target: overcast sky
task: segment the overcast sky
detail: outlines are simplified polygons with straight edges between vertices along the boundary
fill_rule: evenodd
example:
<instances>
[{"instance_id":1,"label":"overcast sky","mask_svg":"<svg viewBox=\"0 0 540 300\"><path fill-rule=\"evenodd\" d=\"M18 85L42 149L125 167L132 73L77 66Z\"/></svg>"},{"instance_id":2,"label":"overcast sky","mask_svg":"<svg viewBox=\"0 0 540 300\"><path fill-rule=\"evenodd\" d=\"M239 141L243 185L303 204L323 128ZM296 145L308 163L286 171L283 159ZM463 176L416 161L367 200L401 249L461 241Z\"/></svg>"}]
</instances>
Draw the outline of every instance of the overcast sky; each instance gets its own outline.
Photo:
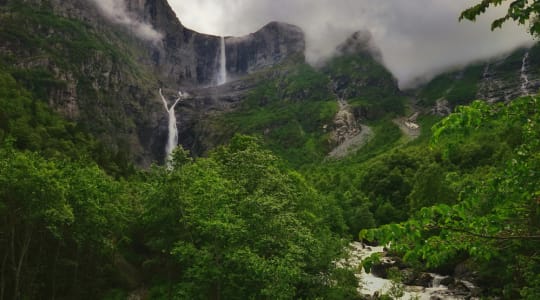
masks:
<instances>
[{"instance_id":1,"label":"overcast sky","mask_svg":"<svg viewBox=\"0 0 540 300\"><path fill-rule=\"evenodd\" d=\"M368 30L372 32L375 42L382 51L384 63L400 81L400 85L405 86L418 77L432 74L449 67L470 62L510 51L531 41L525 29L509 23L502 30L490 31L489 21L503 13L502 9L493 10L475 23L466 21L458 22L459 12L481 0L168 0L184 25L200 32L219 35L244 35L255 31L270 21L282 21L298 25L307 33L307 58L312 62L331 55L336 46L352 33L359 30Z\"/></svg>"}]
</instances>

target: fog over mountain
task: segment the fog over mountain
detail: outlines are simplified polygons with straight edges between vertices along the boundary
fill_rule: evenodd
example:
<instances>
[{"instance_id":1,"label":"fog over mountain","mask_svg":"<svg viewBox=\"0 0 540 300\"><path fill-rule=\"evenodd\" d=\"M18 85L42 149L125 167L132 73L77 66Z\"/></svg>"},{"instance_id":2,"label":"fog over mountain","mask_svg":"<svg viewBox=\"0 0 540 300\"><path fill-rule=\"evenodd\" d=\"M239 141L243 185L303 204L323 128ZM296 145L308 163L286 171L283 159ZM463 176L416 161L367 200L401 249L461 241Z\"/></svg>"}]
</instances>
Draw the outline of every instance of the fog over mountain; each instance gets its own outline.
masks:
<instances>
[{"instance_id":1,"label":"fog over mountain","mask_svg":"<svg viewBox=\"0 0 540 300\"><path fill-rule=\"evenodd\" d=\"M218 35L243 35L254 31L270 21L281 21L296 24L303 28L306 33L307 43L307 58L312 63L317 63L332 55L337 45L344 41L352 33L359 30L367 30L371 32L375 43L381 50L385 64L399 80L400 86L406 87L430 78L435 74L449 68L506 53L514 49L531 43L532 39L523 27L508 23L501 29L490 32L490 21L504 13L504 8L500 7L490 11L474 23L466 21L458 22L459 12L479 1L463 0L411 0L407 1L391 0L368 1L363 0L208 0L168 0L184 25L198 31Z\"/></svg>"},{"instance_id":2,"label":"fog over mountain","mask_svg":"<svg viewBox=\"0 0 540 300\"><path fill-rule=\"evenodd\" d=\"M127 12L126 3L124 0L92 0L106 17L112 21L116 23L121 24L130 28L139 38L150 41L155 42L159 42L159 40L163 38L162 34L156 31L151 25L136 19Z\"/></svg>"}]
</instances>

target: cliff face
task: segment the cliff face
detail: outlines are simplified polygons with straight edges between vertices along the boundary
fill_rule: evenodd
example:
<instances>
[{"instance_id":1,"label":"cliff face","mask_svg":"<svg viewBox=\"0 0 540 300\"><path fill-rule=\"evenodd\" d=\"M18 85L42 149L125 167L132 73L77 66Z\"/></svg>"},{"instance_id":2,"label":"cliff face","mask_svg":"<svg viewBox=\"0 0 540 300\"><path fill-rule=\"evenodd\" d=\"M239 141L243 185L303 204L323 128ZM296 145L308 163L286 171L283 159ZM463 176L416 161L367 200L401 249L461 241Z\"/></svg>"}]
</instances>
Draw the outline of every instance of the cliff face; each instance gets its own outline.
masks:
<instances>
[{"instance_id":1,"label":"cliff face","mask_svg":"<svg viewBox=\"0 0 540 300\"><path fill-rule=\"evenodd\" d=\"M425 85L415 91L420 104L431 107L434 114L447 115L455 106L469 103L474 100L481 99L491 103L498 102L510 101L518 97L537 93L540 88L540 43L530 48L519 49L506 55L470 65L438 76Z\"/></svg>"},{"instance_id":2,"label":"cliff face","mask_svg":"<svg viewBox=\"0 0 540 300\"><path fill-rule=\"evenodd\" d=\"M305 41L303 32L299 27L283 23L273 22L268 24L255 33L242 37L231 37L226 39L227 72L233 75L243 75L279 63L288 57L295 56L299 56L303 57L305 49Z\"/></svg>"},{"instance_id":3,"label":"cliff face","mask_svg":"<svg viewBox=\"0 0 540 300\"><path fill-rule=\"evenodd\" d=\"M220 37L198 33L183 26L165 0L132 0L123 2L123 10L114 9L110 11L91 0L0 0L0 56L20 81L29 87L43 84L45 75L47 84L40 92L40 97L48 102L53 109L86 127L114 149L127 152L139 165L147 165L154 160L162 161L167 130L167 116L158 94L158 87L164 87L172 90L197 90L215 85L219 67ZM272 22L257 32L241 38L226 38L227 68L230 78L242 80L243 76L280 62L291 56L303 56L305 44L301 30L294 26ZM252 83L240 83L223 94L218 90L202 93L195 102L176 112L179 123L184 120L185 146L192 148L190 136L199 119L206 113L233 109L243 98Z\"/></svg>"},{"instance_id":4,"label":"cliff face","mask_svg":"<svg viewBox=\"0 0 540 300\"><path fill-rule=\"evenodd\" d=\"M163 35L161 40L157 43L151 43L147 46L158 73L163 81L182 86L189 86L212 85L216 83L216 73L219 67L220 37L198 33L183 26L168 4L166 0L138 0L127 2L126 7L133 19L149 24L158 32ZM305 48L304 34L300 28L285 23L272 22L256 32L243 37L230 37L226 38L227 70L232 77L241 76L281 62L286 58L295 55L303 56Z\"/></svg>"},{"instance_id":5,"label":"cliff face","mask_svg":"<svg viewBox=\"0 0 540 300\"><path fill-rule=\"evenodd\" d=\"M538 44L529 49L521 49L511 54L506 57L489 61L483 65L482 76L477 85L478 89L476 96L489 102L509 101L517 97L532 94L536 94L540 88L540 58L540 45Z\"/></svg>"},{"instance_id":6,"label":"cliff face","mask_svg":"<svg viewBox=\"0 0 540 300\"><path fill-rule=\"evenodd\" d=\"M156 30L164 35L161 47L157 47L153 50L152 57L162 77L173 81L179 85L210 85L216 83L216 73L219 67L220 37L198 33L183 26L165 0L140 0L130 2L129 7L139 19L152 25ZM233 77L241 76L281 62L288 57L295 55L303 57L305 48L304 34L300 28L285 23L272 22L256 32L243 37L226 37L227 69L228 73Z\"/></svg>"}]
</instances>

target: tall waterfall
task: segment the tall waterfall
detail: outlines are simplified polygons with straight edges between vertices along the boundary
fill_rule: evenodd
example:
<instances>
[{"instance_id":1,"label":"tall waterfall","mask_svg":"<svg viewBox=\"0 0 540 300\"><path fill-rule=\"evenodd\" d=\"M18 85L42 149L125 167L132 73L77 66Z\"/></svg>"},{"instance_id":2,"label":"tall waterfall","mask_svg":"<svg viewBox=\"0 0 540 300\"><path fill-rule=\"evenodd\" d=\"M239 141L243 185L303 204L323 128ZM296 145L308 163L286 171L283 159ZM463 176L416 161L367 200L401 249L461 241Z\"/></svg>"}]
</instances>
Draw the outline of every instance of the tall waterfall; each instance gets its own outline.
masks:
<instances>
[{"instance_id":1,"label":"tall waterfall","mask_svg":"<svg viewBox=\"0 0 540 300\"><path fill-rule=\"evenodd\" d=\"M217 80L217 84L220 85L225 84L227 81L226 59L226 54L225 39L222 35L221 39L220 48L220 64L218 76Z\"/></svg>"},{"instance_id":2,"label":"tall waterfall","mask_svg":"<svg viewBox=\"0 0 540 300\"><path fill-rule=\"evenodd\" d=\"M179 101L183 99L184 95L180 90L178 93L178 98L176 98L174 104L169 108L166 98L162 95L162 89L159 89L159 93L163 102L165 108L169 115L168 122L168 136L167 143L165 149L166 159L166 163L169 164L171 159L171 155L174 150L178 144L178 132L175 111L175 107Z\"/></svg>"},{"instance_id":3,"label":"tall waterfall","mask_svg":"<svg viewBox=\"0 0 540 300\"><path fill-rule=\"evenodd\" d=\"M524 95L528 95L527 86L528 88L529 80L527 74L526 75L527 70L527 66L529 54L529 52L526 52L522 60L522 64L520 77L521 81L521 91Z\"/></svg>"}]
</instances>

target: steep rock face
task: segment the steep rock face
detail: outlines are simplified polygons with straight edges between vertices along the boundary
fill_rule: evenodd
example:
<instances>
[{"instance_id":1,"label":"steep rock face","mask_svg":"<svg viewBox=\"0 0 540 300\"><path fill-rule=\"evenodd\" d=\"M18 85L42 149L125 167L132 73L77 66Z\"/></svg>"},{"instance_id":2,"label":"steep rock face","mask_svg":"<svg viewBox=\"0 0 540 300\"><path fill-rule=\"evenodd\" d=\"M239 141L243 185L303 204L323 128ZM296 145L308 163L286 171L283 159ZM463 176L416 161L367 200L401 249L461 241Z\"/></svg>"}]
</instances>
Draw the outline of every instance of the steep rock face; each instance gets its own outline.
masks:
<instances>
[{"instance_id":1,"label":"steep rock face","mask_svg":"<svg viewBox=\"0 0 540 300\"><path fill-rule=\"evenodd\" d=\"M540 43L532 47L519 49L504 56L493 58L484 62L473 64L457 70L439 75L429 82L415 91L420 104L431 108L435 114L448 114L455 106L466 104L477 99L481 99L491 103L497 102L510 101L518 97L538 93L540 86Z\"/></svg>"},{"instance_id":2,"label":"steep rock face","mask_svg":"<svg viewBox=\"0 0 540 300\"><path fill-rule=\"evenodd\" d=\"M229 82L223 85L208 87L188 89L189 97L177 107L179 142L184 148L189 150L196 155L202 155L207 151L224 142L224 137L217 135L204 121L217 117L224 113L233 111L238 109L243 101L247 98L251 91L257 87L267 76L251 76Z\"/></svg>"},{"instance_id":3,"label":"steep rock face","mask_svg":"<svg viewBox=\"0 0 540 300\"><path fill-rule=\"evenodd\" d=\"M477 98L487 100L488 102L509 101L517 97L537 93L540 87L540 69L537 67L540 66L540 44L528 49L521 49L504 58L490 61L484 64L482 76L478 84Z\"/></svg>"},{"instance_id":4,"label":"steep rock face","mask_svg":"<svg viewBox=\"0 0 540 300\"><path fill-rule=\"evenodd\" d=\"M299 56L303 57L305 49L305 44L304 33L299 27L288 24L276 22L271 22L256 32L243 37L230 37L226 39L227 71L233 75L244 75L281 62L285 59L292 56Z\"/></svg>"},{"instance_id":5,"label":"steep rock face","mask_svg":"<svg viewBox=\"0 0 540 300\"><path fill-rule=\"evenodd\" d=\"M163 80L182 86L212 85L216 83L216 73L219 68L220 37L198 33L183 26L168 4L166 0L139 0L127 2L127 7L135 19L152 25L155 30L163 35L163 40L157 45L148 45L152 58ZM227 70L230 75L236 77L244 75L278 63L293 55L299 55L303 57L305 46L304 33L299 27L283 23L271 22L256 32L243 37L226 37Z\"/></svg>"},{"instance_id":6,"label":"steep rock face","mask_svg":"<svg viewBox=\"0 0 540 300\"><path fill-rule=\"evenodd\" d=\"M62 0L20 0L24 3L50 8L58 15L69 18L74 18L92 25L97 31L106 31L113 27L137 37L137 25L150 25L143 30L153 30L160 34L159 39L151 40L139 40L140 44L147 51L136 58L142 63L153 65L162 82L178 86L208 86L216 83L216 74L219 67L220 37L196 32L183 26L166 0L133 0L125 2L125 12L106 12L92 0L72 0L67 2ZM303 58L305 47L304 33L299 27L273 21L256 32L243 37L230 37L226 38L227 64L227 71L234 77L241 76L281 62L288 57L295 55Z\"/></svg>"}]
</instances>

